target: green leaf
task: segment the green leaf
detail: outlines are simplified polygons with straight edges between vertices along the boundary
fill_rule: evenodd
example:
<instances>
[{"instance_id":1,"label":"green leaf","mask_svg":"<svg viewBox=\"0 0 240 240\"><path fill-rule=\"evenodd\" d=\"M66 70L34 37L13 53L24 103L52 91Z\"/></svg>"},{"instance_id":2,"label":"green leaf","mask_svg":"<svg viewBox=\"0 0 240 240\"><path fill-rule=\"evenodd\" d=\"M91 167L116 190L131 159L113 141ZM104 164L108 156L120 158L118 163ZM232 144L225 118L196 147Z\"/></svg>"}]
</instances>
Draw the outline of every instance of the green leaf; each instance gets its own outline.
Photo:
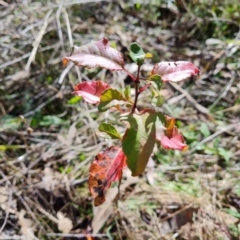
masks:
<instances>
[{"instance_id":1,"label":"green leaf","mask_svg":"<svg viewBox=\"0 0 240 240\"><path fill-rule=\"evenodd\" d=\"M101 111L105 111L112 107L115 107L121 105L128 103L127 102L125 98L122 93L115 89L109 88L102 93L100 97L100 104L98 106L98 110Z\"/></svg>"},{"instance_id":2,"label":"green leaf","mask_svg":"<svg viewBox=\"0 0 240 240\"><path fill-rule=\"evenodd\" d=\"M143 64L145 57L146 54L141 47L142 46L140 46L135 42L130 45L130 56L134 62L136 62L137 65L141 66Z\"/></svg>"},{"instance_id":3,"label":"green leaf","mask_svg":"<svg viewBox=\"0 0 240 240\"><path fill-rule=\"evenodd\" d=\"M81 162L85 160L86 158L85 154L83 153L81 153L78 157Z\"/></svg>"},{"instance_id":4,"label":"green leaf","mask_svg":"<svg viewBox=\"0 0 240 240\"><path fill-rule=\"evenodd\" d=\"M201 196L202 192L202 190L199 184L196 180L191 180L190 178L187 182L187 183L176 182L172 181L169 182L162 187L165 189L169 189L178 192L183 192L196 197Z\"/></svg>"},{"instance_id":5,"label":"green leaf","mask_svg":"<svg viewBox=\"0 0 240 240\"><path fill-rule=\"evenodd\" d=\"M163 83L163 81L162 81L160 76L158 75L152 75L147 79L150 81L155 83L156 84L152 84L155 89L156 87L156 90L160 91L162 87Z\"/></svg>"},{"instance_id":6,"label":"green leaf","mask_svg":"<svg viewBox=\"0 0 240 240\"><path fill-rule=\"evenodd\" d=\"M164 101L163 97L160 95L158 91L154 90L152 90L152 99L151 104L156 107L158 107L162 106L162 105Z\"/></svg>"},{"instance_id":7,"label":"green leaf","mask_svg":"<svg viewBox=\"0 0 240 240\"><path fill-rule=\"evenodd\" d=\"M155 141L156 129L155 123L158 119L158 118L162 119L162 114L153 112L145 112L144 114L140 115L135 114L122 117L121 121L125 121L129 122L130 126L126 131L123 137L122 145L124 153L127 157L127 164L131 171L133 176L137 176L143 172L152 153L156 139Z\"/></svg>"},{"instance_id":8,"label":"green leaf","mask_svg":"<svg viewBox=\"0 0 240 240\"><path fill-rule=\"evenodd\" d=\"M107 133L112 139L120 139L121 141L121 137L120 135L113 125L112 125L108 123L101 123L98 128L99 131Z\"/></svg>"},{"instance_id":9,"label":"green leaf","mask_svg":"<svg viewBox=\"0 0 240 240\"><path fill-rule=\"evenodd\" d=\"M210 132L208 127L206 123L202 122L204 123L201 123L200 130L204 137L206 137L210 136L211 133Z\"/></svg>"},{"instance_id":10,"label":"green leaf","mask_svg":"<svg viewBox=\"0 0 240 240\"><path fill-rule=\"evenodd\" d=\"M153 75L148 78L148 79L151 83L152 97L151 105L152 104L154 106L158 107L162 106L163 102L163 99L160 92L162 85L163 82L162 81L160 76L158 75Z\"/></svg>"},{"instance_id":11,"label":"green leaf","mask_svg":"<svg viewBox=\"0 0 240 240\"><path fill-rule=\"evenodd\" d=\"M235 217L240 219L240 213L238 211L231 209L225 209L226 212L231 215Z\"/></svg>"},{"instance_id":12,"label":"green leaf","mask_svg":"<svg viewBox=\"0 0 240 240\"><path fill-rule=\"evenodd\" d=\"M17 117L11 117L10 115L6 115L6 116L0 118L0 131L9 130L15 130L19 128L20 127L22 122L21 118Z\"/></svg>"},{"instance_id":13,"label":"green leaf","mask_svg":"<svg viewBox=\"0 0 240 240\"><path fill-rule=\"evenodd\" d=\"M218 154L222 157L223 157L226 162L228 162L230 159L232 155L231 151L229 151L223 148L218 148Z\"/></svg>"},{"instance_id":14,"label":"green leaf","mask_svg":"<svg viewBox=\"0 0 240 240\"><path fill-rule=\"evenodd\" d=\"M110 46L115 49L117 48L116 42L114 41L110 41Z\"/></svg>"},{"instance_id":15,"label":"green leaf","mask_svg":"<svg viewBox=\"0 0 240 240\"><path fill-rule=\"evenodd\" d=\"M46 117L45 115L41 121L40 121L39 125L42 126L58 125L63 123L63 120L60 118L56 116L52 116L48 115Z\"/></svg>"},{"instance_id":16,"label":"green leaf","mask_svg":"<svg viewBox=\"0 0 240 240\"><path fill-rule=\"evenodd\" d=\"M135 6L137 10L140 10L141 6L141 4L140 3L136 3Z\"/></svg>"},{"instance_id":17,"label":"green leaf","mask_svg":"<svg viewBox=\"0 0 240 240\"><path fill-rule=\"evenodd\" d=\"M69 99L67 103L70 104L75 104L81 101L82 99L82 97L80 96L76 96L72 97L71 99Z\"/></svg>"},{"instance_id":18,"label":"green leaf","mask_svg":"<svg viewBox=\"0 0 240 240\"><path fill-rule=\"evenodd\" d=\"M131 97L131 88L129 85L125 88L124 93L124 95L127 101L130 101L128 102L133 103L133 101Z\"/></svg>"},{"instance_id":19,"label":"green leaf","mask_svg":"<svg viewBox=\"0 0 240 240\"><path fill-rule=\"evenodd\" d=\"M228 228L230 232L230 234L232 234L235 238L236 236L236 240L239 236L240 230L240 224L230 224L229 223Z\"/></svg>"}]
</instances>

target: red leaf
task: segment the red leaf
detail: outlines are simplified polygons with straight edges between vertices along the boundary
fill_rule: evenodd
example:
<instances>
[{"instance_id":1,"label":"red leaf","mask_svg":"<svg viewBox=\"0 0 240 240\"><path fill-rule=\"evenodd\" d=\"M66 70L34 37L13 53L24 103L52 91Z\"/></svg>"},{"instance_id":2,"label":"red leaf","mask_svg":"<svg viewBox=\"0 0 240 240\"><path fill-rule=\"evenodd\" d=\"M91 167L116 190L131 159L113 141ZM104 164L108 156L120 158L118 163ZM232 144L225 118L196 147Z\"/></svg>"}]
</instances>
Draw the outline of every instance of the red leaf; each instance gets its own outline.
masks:
<instances>
[{"instance_id":1,"label":"red leaf","mask_svg":"<svg viewBox=\"0 0 240 240\"><path fill-rule=\"evenodd\" d=\"M95 159L91 165L90 170L89 180L88 181L89 185L89 189L94 199L94 205L97 206L101 205L105 200L105 191L110 187L111 183L120 179L122 175L122 171L123 169L126 165L126 157L120 147L112 146L101 152L95 157Z\"/></svg>"},{"instance_id":2,"label":"red leaf","mask_svg":"<svg viewBox=\"0 0 240 240\"><path fill-rule=\"evenodd\" d=\"M111 47L108 43L108 40L104 38L104 39L98 41L94 41L88 44L78 47L74 46L71 56L63 58L63 62L66 58L65 62L67 61L66 60L74 62L75 65L81 66L85 66L91 68L99 66L105 68L112 70L123 70L124 62L122 54L116 49Z\"/></svg>"},{"instance_id":3,"label":"red leaf","mask_svg":"<svg viewBox=\"0 0 240 240\"><path fill-rule=\"evenodd\" d=\"M163 81L167 81L178 82L186 79L192 76L196 76L196 75L200 74L200 70L195 66L191 63L186 61L179 61L175 62L161 62L155 65L152 71L152 75L156 74L161 76L161 78Z\"/></svg>"},{"instance_id":4,"label":"red leaf","mask_svg":"<svg viewBox=\"0 0 240 240\"><path fill-rule=\"evenodd\" d=\"M171 118L172 117L165 116L165 125L166 129L163 131L156 132L156 138L161 144L165 149L171 149L180 150L184 151L188 149L188 146L184 143L184 139L183 137L175 125L175 119Z\"/></svg>"},{"instance_id":5,"label":"red leaf","mask_svg":"<svg viewBox=\"0 0 240 240\"><path fill-rule=\"evenodd\" d=\"M89 103L95 104L100 102L100 97L101 93L110 87L109 85L100 81L93 81L89 82L84 82L79 84L75 86L73 94L80 96L82 96L85 101Z\"/></svg>"}]
</instances>

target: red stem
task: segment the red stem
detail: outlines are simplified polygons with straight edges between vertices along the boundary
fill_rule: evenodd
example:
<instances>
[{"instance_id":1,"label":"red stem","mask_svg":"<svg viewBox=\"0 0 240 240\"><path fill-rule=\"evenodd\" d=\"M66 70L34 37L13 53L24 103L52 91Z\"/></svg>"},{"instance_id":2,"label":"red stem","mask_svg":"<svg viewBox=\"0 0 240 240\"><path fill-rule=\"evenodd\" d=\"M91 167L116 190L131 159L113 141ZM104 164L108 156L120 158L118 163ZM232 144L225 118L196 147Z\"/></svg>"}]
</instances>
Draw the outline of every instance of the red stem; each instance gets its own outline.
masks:
<instances>
[{"instance_id":1,"label":"red stem","mask_svg":"<svg viewBox=\"0 0 240 240\"><path fill-rule=\"evenodd\" d=\"M140 84L139 80L140 68L142 66L138 66L137 76L136 77L134 81L135 93L135 97L133 106L131 111L132 115L134 113L137 106L137 102L139 94L140 94L138 88L139 90L139 82Z\"/></svg>"},{"instance_id":2,"label":"red stem","mask_svg":"<svg viewBox=\"0 0 240 240\"><path fill-rule=\"evenodd\" d=\"M136 77L127 70L128 69L123 68L124 71L131 77L133 81L137 81L137 78L139 77ZM138 78L138 80L139 80L139 79Z\"/></svg>"}]
</instances>

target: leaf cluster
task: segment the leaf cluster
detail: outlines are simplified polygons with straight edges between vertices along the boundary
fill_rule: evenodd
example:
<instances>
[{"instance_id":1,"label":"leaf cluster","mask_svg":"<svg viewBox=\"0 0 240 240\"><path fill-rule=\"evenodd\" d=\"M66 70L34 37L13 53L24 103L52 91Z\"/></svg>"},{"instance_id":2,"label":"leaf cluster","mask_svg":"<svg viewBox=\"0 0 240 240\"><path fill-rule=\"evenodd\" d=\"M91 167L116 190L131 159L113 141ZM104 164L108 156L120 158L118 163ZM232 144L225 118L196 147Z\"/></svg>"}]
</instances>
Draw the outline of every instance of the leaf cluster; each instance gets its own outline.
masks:
<instances>
[{"instance_id":1,"label":"leaf cluster","mask_svg":"<svg viewBox=\"0 0 240 240\"><path fill-rule=\"evenodd\" d=\"M90 168L89 183L89 188L94 198L94 203L96 207L105 201L105 192L112 182L121 179L123 169L127 166L131 171L133 176L137 176L143 173L146 166L156 144L167 149L172 149L184 151L187 147L181 134L175 125L175 120L171 117L151 109L147 109L139 110L137 106L139 95L149 88L152 94L151 104L159 107L162 103L161 88L164 82L170 81L174 82L178 82L199 74L200 70L191 63L186 61L168 62L160 62L155 64L148 78L144 79L140 77L140 70L146 58L151 58L151 53L145 53L140 45L136 42L131 44L129 48L129 54L131 58L138 66L138 70L136 76L131 73L124 67L125 63L122 54L116 49L111 46L106 38L78 47L73 47L71 55L63 58L63 62L65 65L70 61L79 66L84 66L89 68L100 67L113 71L125 71L133 81L135 93L132 99L131 90L129 86L122 91L113 88L109 85L99 80L95 80L78 84L74 89L73 94L80 96L87 102L91 104L97 104L99 112L103 112L111 109L120 112L121 116L120 120L126 124L126 130L122 136L114 126L108 123L101 123L99 127L99 131L103 132L110 138L115 139L119 139L121 143L121 147L113 146L104 150L97 155Z\"/></svg>"}]
</instances>

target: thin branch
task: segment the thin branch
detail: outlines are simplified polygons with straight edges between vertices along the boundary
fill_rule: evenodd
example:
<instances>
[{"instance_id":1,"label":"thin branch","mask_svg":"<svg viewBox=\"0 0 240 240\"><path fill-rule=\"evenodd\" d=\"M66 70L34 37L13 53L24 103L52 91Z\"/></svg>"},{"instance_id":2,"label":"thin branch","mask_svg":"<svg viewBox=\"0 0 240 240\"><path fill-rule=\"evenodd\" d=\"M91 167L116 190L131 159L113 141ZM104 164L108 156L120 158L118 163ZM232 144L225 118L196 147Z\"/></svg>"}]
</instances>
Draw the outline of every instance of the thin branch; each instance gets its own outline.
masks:
<instances>
[{"instance_id":1,"label":"thin branch","mask_svg":"<svg viewBox=\"0 0 240 240\"><path fill-rule=\"evenodd\" d=\"M118 201L120 198L121 194L120 185L121 187L122 178L122 176L119 180L118 185L118 193L116 199L116 207L118 211Z\"/></svg>"},{"instance_id":2,"label":"thin branch","mask_svg":"<svg viewBox=\"0 0 240 240\"><path fill-rule=\"evenodd\" d=\"M132 115L135 111L137 104L138 97L140 93L139 94L138 88L139 90L139 82L140 84L139 79L140 70L141 66L138 66L137 76L134 82L135 92L135 97L133 106L131 111Z\"/></svg>"},{"instance_id":3,"label":"thin branch","mask_svg":"<svg viewBox=\"0 0 240 240\"><path fill-rule=\"evenodd\" d=\"M209 108L210 111L213 110L214 107L219 103L222 98L226 96L232 85L236 78L234 75L234 73L232 79L228 82L224 89L219 95L218 97L214 102Z\"/></svg>"},{"instance_id":4,"label":"thin branch","mask_svg":"<svg viewBox=\"0 0 240 240\"><path fill-rule=\"evenodd\" d=\"M178 91L185 95L186 97L191 104L200 112L210 117L211 118L212 118L210 113L208 109L198 103L189 93L180 86L176 84L174 84L170 82L169 83L170 85Z\"/></svg>"},{"instance_id":5,"label":"thin branch","mask_svg":"<svg viewBox=\"0 0 240 240\"><path fill-rule=\"evenodd\" d=\"M45 235L50 236L66 237L71 238L86 238L86 236L95 237L108 237L108 235L106 234L74 234L58 233L48 233Z\"/></svg>"},{"instance_id":6,"label":"thin branch","mask_svg":"<svg viewBox=\"0 0 240 240\"><path fill-rule=\"evenodd\" d=\"M124 71L131 77L133 81L136 81L138 79L139 81L139 77L138 76L136 77L127 70L128 69L123 68ZM138 74L139 76L139 73Z\"/></svg>"},{"instance_id":7,"label":"thin branch","mask_svg":"<svg viewBox=\"0 0 240 240\"><path fill-rule=\"evenodd\" d=\"M33 43L33 48L31 54L25 67L25 70L29 70L30 68L31 63L34 61L37 51L43 36L45 33L48 25L48 21L50 16L52 12L52 10L50 10L45 17L43 26L42 27L34 42Z\"/></svg>"},{"instance_id":8,"label":"thin branch","mask_svg":"<svg viewBox=\"0 0 240 240\"><path fill-rule=\"evenodd\" d=\"M4 221L0 229L0 234L1 234L7 223L9 215L10 209L12 202L12 194L13 194L11 182L10 182L1 170L0 169L0 173L2 177L2 178L6 179L7 185L8 183L9 190L8 203L5 210L6 215L5 216Z\"/></svg>"},{"instance_id":9,"label":"thin branch","mask_svg":"<svg viewBox=\"0 0 240 240\"><path fill-rule=\"evenodd\" d=\"M204 139L200 142L199 141L198 145L192 148L190 152L192 153L196 150L197 146L201 146L202 145L214 139L215 138L219 135L232 129L233 128L237 127L239 124L239 122L235 123L234 123L230 125L223 127L219 130L213 134Z\"/></svg>"}]
</instances>

